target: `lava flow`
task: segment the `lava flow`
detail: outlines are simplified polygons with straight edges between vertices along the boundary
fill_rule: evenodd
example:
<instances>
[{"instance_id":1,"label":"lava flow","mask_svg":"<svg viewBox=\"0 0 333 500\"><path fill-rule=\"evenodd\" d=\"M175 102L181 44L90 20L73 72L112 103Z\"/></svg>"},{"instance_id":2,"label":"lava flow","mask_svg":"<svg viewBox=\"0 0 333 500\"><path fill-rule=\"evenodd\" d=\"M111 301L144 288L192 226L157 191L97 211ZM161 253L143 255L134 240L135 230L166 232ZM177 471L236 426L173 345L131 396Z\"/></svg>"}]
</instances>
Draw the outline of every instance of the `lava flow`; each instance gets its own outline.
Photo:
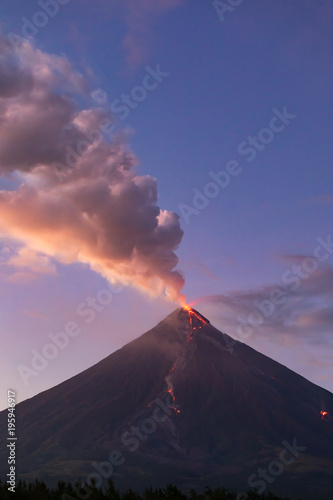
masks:
<instances>
[{"instance_id":1,"label":"lava flow","mask_svg":"<svg viewBox=\"0 0 333 500\"><path fill-rule=\"evenodd\" d=\"M189 306L184 304L183 309L188 312L189 316L190 326L190 332L188 341L192 340L193 332L196 328L193 324L193 319L195 318L204 324L208 324L210 322L199 313ZM198 327L201 328L201 326Z\"/></svg>"},{"instance_id":2,"label":"lava flow","mask_svg":"<svg viewBox=\"0 0 333 500\"><path fill-rule=\"evenodd\" d=\"M174 391L172 382L171 380L172 376L172 372L175 370L176 366L176 362L175 362L172 367L167 377L166 378L167 385L168 387L167 392L171 395L172 399L172 405L168 406L172 409L177 413L180 413L180 411L176 406Z\"/></svg>"},{"instance_id":3,"label":"lava flow","mask_svg":"<svg viewBox=\"0 0 333 500\"><path fill-rule=\"evenodd\" d=\"M180 367L184 359L181 357L177 359L171 368L169 373L166 378L167 387L167 391L171 395L172 399L172 403L169 407L177 413L180 413L180 411L177 407L174 393L173 378L175 374L175 369ZM197 311L187 305L183 305L182 309L188 312L190 325L190 329L188 337L188 342L192 341L193 332L197 327L193 325L193 320L195 319L200 322L199 329L204 325L209 324L209 321L205 318Z\"/></svg>"}]
</instances>

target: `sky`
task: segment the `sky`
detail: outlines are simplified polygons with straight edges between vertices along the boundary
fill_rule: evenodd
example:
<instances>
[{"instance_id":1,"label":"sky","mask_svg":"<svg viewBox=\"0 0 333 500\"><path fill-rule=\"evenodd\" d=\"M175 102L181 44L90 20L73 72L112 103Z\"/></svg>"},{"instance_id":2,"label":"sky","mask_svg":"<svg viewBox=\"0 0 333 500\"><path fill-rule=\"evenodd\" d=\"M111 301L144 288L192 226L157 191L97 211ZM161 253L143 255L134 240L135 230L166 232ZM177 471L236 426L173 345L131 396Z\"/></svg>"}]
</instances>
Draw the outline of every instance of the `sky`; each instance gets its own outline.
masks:
<instances>
[{"instance_id":1,"label":"sky","mask_svg":"<svg viewBox=\"0 0 333 500\"><path fill-rule=\"evenodd\" d=\"M0 396L0 408L6 408L6 388L15 389L18 403L54 386L94 364L151 328L184 301L194 304L216 327L278 361L322 387L333 390L333 286L332 97L333 8L329 0L254 0L250 1L122 0L116 1L58 0L44 1L2 0L0 51L0 293L1 371L4 388Z\"/></svg>"}]
</instances>

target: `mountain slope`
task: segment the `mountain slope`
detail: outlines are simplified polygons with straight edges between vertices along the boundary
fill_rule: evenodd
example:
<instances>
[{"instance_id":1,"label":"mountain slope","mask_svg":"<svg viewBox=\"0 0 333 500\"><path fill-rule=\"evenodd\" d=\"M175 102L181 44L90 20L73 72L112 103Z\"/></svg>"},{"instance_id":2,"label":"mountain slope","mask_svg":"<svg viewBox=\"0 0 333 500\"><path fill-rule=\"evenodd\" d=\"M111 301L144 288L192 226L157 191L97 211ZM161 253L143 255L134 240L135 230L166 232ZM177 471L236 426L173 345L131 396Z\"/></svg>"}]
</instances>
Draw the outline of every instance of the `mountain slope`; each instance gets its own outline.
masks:
<instances>
[{"instance_id":1,"label":"mountain slope","mask_svg":"<svg viewBox=\"0 0 333 500\"><path fill-rule=\"evenodd\" d=\"M231 337L216 330L198 311L183 308L177 310L151 330L87 370L65 382L17 406L18 445L18 470L21 477L32 478L41 473L50 478L84 478L97 470L101 462L109 461L110 452L118 449L118 465L114 465L113 478L121 487L130 484L139 488L151 484L162 485L171 480L184 487L222 484L247 490L249 476L255 475L251 483L262 481L256 475L258 467L266 467L280 455L286 441L291 447L294 440L302 449L291 465L284 466L284 472L265 483L278 493L303 491L307 498L332 498L326 492L333 489L332 471L333 428L330 416L333 412L333 395L283 366L237 341L230 350ZM7 471L5 443L2 439L0 459L1 472ZM6 412L0 412L0 436L6 436ZM320 413L324 410L329 413L324 419Z\"/></svg>"}]
</instances>

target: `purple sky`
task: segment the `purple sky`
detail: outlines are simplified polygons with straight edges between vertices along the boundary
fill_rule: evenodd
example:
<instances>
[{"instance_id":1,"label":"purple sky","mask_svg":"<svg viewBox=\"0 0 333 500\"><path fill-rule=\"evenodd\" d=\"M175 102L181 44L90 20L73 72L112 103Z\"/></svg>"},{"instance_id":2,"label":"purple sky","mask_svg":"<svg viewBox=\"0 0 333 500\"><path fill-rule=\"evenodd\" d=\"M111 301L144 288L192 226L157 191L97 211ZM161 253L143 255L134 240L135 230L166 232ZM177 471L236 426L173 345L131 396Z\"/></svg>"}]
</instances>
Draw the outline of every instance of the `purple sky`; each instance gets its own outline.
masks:
<instances>
[{"instance_id":1,"label":"purple sky","mask_svg":"<svg viewBox=\"0 0 333 500\"><path fill-rule=\"evenodd\" d=\"M5 387L17 390L19 402L82 371L156 324L174 309L184 294L215 326L275 359L326 389L333 390L332 338L333 310L332 149L332 90L333 8L330 2L246 0L224 12L215 2L168 0L77 1L28 2L13 0L9 6L2 1L0 56L0 321L2 341L1 364ZM6 407L6 391L2 391L0 407ZM45 351L50 359L44 361L39 355Z\"/></svg>"}]
</instances>

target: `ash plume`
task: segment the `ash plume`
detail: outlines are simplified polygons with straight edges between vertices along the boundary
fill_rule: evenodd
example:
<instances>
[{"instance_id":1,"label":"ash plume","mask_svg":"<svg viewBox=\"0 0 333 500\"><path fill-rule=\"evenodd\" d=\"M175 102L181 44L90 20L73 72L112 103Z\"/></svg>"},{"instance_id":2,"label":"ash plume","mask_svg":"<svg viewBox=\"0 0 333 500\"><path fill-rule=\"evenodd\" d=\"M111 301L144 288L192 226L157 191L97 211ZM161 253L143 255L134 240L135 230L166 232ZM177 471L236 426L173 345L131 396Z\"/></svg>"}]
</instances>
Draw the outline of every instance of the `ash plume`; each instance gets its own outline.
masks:
<instances>
[{"instance_id":1,"label":"ash plume","mask_svg":"<svg viewBox=\"0 0 333 500\"><path fill-rule=\"evenodd\" d=\"M128 149L122 134L106 133L114 130L111 113L95 101L87 80L71 65L67 58L45 53L27 42L14 46L1 36L0 43L0 175L9 177L17 181L15 190L0 190L0 229L2 236L18 241L22 248L26 247L66 264L78 262L86 264L112 282L120 282L148 291L151 295L164 294L172 300L181 300L180 292L184 283L181 273L175 269L179 261L175 252L183 237L178 214L161 209L157 204L157 182L154 178L136 173L136 158Z\"/></svg>"}]
</instances>

